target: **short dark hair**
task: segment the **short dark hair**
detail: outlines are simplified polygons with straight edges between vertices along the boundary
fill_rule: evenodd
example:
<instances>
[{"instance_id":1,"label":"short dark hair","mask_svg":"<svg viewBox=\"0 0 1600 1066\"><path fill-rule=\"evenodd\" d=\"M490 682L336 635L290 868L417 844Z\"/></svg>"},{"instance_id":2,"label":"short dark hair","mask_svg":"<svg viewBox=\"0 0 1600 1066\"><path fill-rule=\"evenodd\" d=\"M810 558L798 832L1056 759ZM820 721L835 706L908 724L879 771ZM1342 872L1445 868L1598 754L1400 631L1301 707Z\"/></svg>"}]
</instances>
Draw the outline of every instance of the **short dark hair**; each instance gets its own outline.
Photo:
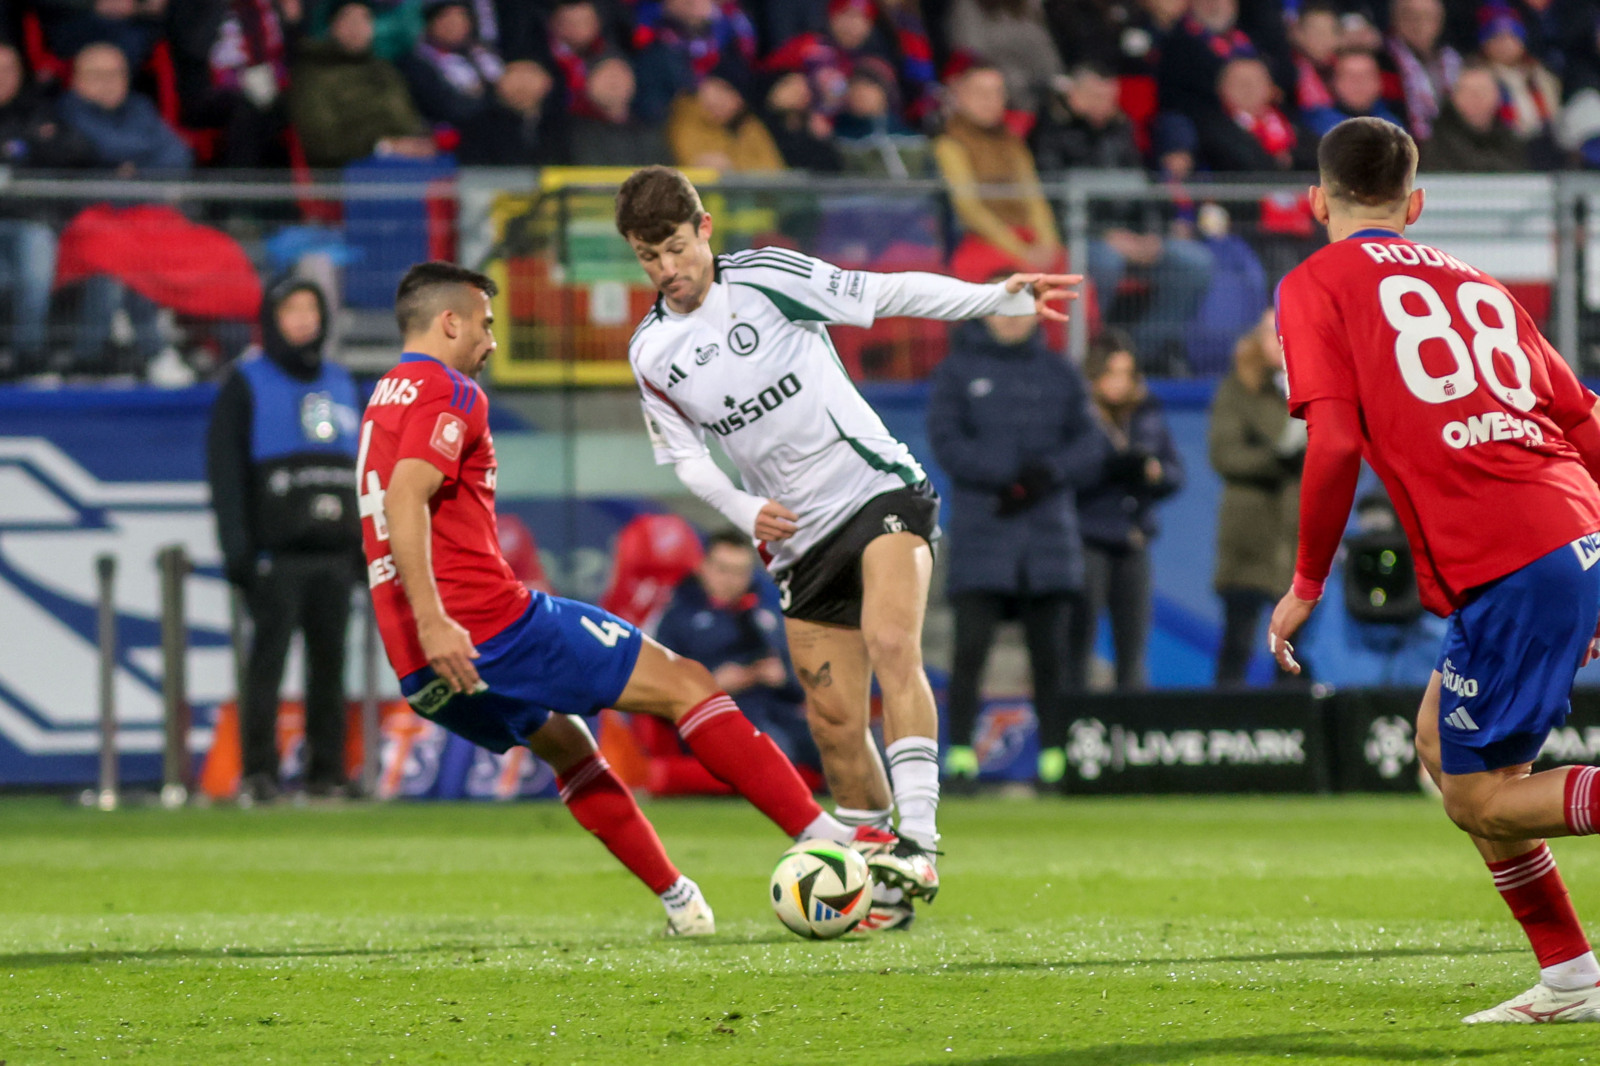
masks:
<instances>
[{"instance_id":1,"label":"short dark hair","mask_svg":"<svg viewBox=\"0 0 1600 1066\"><path fill-rule=\"evenodd\" d=\"M1376 207L1393 204L1405 198L1412 188L1418 160L1418 151L1414 140L1403 128L1391 122L1374 117L1359 117L1343 120L1323 137L1318 147L1320 182L1325 196L1341 202Z\"/></svg>"},{"instance_id":2,"label":"short dark hair","mask_svg":"<svg viewBox=\"0 0 1600 1066\"><path fill-rule=\"evenodd\" d=\"M1125 352L1137 359L1136 351L1130 336L1121 330L1114 327L1105 327L1089 342L1084 363L1084 376L1091 383L1104 374L1112 356Z\"/></svg>"},{"instance_id":3,"label":"short dark hair","mask_svg":"<svg viewBox=\"0 0 1600 1066\"><path fill-rule=\"evenodd\" d=\"M396 319L403 337L413 336L426 331L434 318L447 307L455 295L454 290L464 286L473 288L492 298L498 294L498 287L492 279L481 273L445 261L431 261L413 265L403 277L398 287L395 300Z\"/></svg>"},{"instance_id":4,"label":"short dark hair","mask_svg":"<svg viewBox=\"0 0 1600 1066\"><path fill-rule=\"evenodd\" d=\"M705 212L698 193L690 181L677 169L654 164L636 171L620 186L615 201L615 220L618 231L624 238L635 237L646 244L655 244L666 240L684 222L697 229Z\"/></svg>"},{"instance_id":5,"label":"short dark hair","mask_svg":"<svg viewBox=\"0 0 1600 1066\"><path fill-rule=\"evenodd\" d=\"M708 536L706 544L706 551L708 555L718 546L732 547L744 552L750 553L755 550L750 536L735 529L725 528L716 531Z\"/></svg>"}]
</instances>

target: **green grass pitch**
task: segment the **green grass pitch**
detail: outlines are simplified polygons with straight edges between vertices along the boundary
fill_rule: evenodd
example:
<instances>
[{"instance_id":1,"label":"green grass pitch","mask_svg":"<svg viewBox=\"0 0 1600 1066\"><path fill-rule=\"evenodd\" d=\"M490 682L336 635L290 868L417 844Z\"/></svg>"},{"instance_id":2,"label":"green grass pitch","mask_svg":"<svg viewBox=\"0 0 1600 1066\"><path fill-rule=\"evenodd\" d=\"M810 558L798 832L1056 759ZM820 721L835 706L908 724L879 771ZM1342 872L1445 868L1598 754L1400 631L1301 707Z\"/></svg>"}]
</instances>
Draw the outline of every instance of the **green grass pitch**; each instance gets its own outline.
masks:
<instances>
[{"instance_id":1,"label":"green grass pitch","mask_svg":"<svg viewBox=\"0 0 1600 1066\"><path fill-rule=\"evenodd\" d=\"M7 1065L68 1062L211 1063L601 1063L904 1064L1453 1063L1600 1062L1600 1026L1462 1027L1459 1016L1521 991L1535 979L1534 961L1467 842L1426 798L947 801L943 894L909 934L804 943L779 927L766 900L766 877L786 841L756 814L734 802L656 802L646 807L678 863L705 888L720 920L716 938L686 942L660 940L661 908L555 805L401 805L324 809L87 812L42 799L0 799L0 1059ZM1600 842L1555 845L1581 914L1600 915Z\"/></svg>"}]
</instances>

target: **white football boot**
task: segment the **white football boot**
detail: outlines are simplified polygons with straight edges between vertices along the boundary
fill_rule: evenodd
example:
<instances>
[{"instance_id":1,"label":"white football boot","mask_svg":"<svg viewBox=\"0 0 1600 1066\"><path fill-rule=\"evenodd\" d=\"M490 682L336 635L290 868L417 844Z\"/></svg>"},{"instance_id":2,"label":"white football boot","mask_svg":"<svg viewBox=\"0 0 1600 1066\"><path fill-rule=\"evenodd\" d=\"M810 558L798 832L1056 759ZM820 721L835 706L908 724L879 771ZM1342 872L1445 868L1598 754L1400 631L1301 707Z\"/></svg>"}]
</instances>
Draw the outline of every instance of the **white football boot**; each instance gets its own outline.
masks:
<instances>
[{"instance_id":1,"label":"white football boot","mask_svg":"<svg viewBox=\"0 0 1600 1066\"><path fill-rule=\"evenodd\" d=\"M910 839L874 827L862 826L857 828L850 846L865 857L876 884L902 888L906 897L932 902L940 887L939 876L934 861L937 853L929 851Z\"/></svg>"},{"instance_id":2,"label":"white football boot","mask_svg":"<svg viewBox=\"0 0 1600 1066\"><path fill-rule=\"evenodd\" d=\"M1467 1024L1496 1023L1526 1024L1560 1022L1600 1022L1600 987L1593 987L1572 992L1559 991L1540 983L1525 992L1494 1007L1466 1016L1462 1021Z\"/></svg>"},{"instance_id":3,"label":"white football boot","mask_svg":"<svg viewBox=\"0 0 1600 1066\"><path fill-rule=\"evenodd\" d=\"M915 919L914 905L900 888L875 883L873 887L873 901L869 914L858 924L857 929L868 932L908 931Z\"/></svg>"},{"instance_id":4,"label":"white football boot","mask_svg":"<svg viewBox=\"0 0 1600 1066\"><path fill-rule=\"evenodd\" d=\"M715 934L715 921L713 911L701 893L697 891L683 907L668 912L664 935L668 937L686 937L709 936Z\"/></svg>"}]
</instances>

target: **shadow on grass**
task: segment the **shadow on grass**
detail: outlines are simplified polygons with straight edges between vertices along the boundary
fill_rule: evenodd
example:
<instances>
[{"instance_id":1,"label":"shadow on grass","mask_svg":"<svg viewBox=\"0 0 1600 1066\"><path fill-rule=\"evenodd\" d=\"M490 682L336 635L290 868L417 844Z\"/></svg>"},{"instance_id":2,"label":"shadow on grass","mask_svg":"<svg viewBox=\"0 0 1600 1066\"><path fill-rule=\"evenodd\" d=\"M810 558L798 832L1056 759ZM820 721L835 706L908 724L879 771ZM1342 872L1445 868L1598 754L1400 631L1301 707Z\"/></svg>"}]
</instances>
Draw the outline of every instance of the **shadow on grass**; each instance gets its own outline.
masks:
<instances>
[{"instance_id":1,"label":"shadow on grass","mask_svg":"<svg viewBox=\"0 0 1600 1066\"><path fill-rule=\"evenodd\" d=\"M1120 959L1051 959L956 963L939 966L941 970L976 972L1003 970L1076 970L1100 968L1200 965L1213 964L1334 961L1492 955L1503 954L1526 954L1526 947L1495 947L1477 945L1457 947L1400 947L1394 948L1304 951L1189 957L1185 958L1167 957Z\"/></svg>"},{"instance_id":2,"label":"shadow on grass","mask_svg":"<svg viewBox=\"0 0 1600 1066\"><path fill-rule=\"evenodd\" d=\"M1499 1057L1508 1060L1530 1053L1530 1048L1461 1048L1444 1036L1424 1035L1435 1033L1465 1034L1462 1027L1396 1030L1389 1040L1372 1032L1312 1032L1242 1035L1233 1037L1153 1043L1113 1043L1078 1049L1054 1049L1033 1053L958 1060L965 1066L1162 1066L1170 1063L1215 1062L1226 1063L1245 1059L1281 1058L1296 1061L1328 1059L1379 1063L1402 1062L1463 1061ZM1592 1039L1579 1033L1555 1038L1546 1027L1540 1027L1539 1053L1551 1054L1592 1048ZM928 1060L928 1065L951 1066L951 1059Z\"/></svg>"},{"instance_id":3,"label":"shadow on grass","mask_svg":"<svg viewBox=\"0 0 1600 1066\"><path fill-rule=\"evenodd\" d=\"M134 950L77 949L54 952L0 954L0 969L29 969L59 966L113 964L124 962L193 961L201 960L323 958L397 958L418 955L452 954L482 956L510 951L533 950L559 946L554 944L487 944L462 942L403 947L294 947L272 948L233 947L223 948L155 948ZM579 950L592 953L603 949L590 944Z\"/></svg>"}]
</instances>

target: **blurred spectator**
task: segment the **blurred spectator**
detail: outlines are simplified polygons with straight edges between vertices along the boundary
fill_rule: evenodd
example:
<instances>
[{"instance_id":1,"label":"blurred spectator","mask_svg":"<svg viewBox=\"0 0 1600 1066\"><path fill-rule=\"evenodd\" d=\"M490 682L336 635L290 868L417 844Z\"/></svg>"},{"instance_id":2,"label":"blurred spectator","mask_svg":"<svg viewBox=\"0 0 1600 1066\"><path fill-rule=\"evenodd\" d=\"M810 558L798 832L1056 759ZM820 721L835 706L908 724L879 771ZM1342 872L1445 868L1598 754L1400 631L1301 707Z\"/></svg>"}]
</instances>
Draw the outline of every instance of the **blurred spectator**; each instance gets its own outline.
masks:
<instances>
[{"instance_id":1,"label":"blurred spectator","mask_svg":"<svg viewBox=\"0 0 1600 1066\"><path fill-rule=\"evenodd\" d=\"M955 612L955 643L950 682L948 774L975 778L978 765L971 747L985 667L997 625L1007 617L1021 618L1028 644L1041 746L1039 777L1045 784L1061 780L1067 727L1065 693L1082 682L1077 676L1063 676L1069 618L1083 586L1083 563L1074 492L1096 480L1107 454L1103 436L1094 429L1085 386L1075 367L1047 347L1033 317L991 317L954 326L950 353L934 370L927 415L928 436L934 455L951 480L947 592Z\"/></svg>"},{"instance_id":2,"label":"blurred spectator","mask_svg":"<svg viewBox=\"0 0 1600 1066\"><path fill-rule=\"evenodd\" d=\"M46 45L54 55L65 57L74 56L90 43L110 43L120 49L133 69L141 68L148 59L154 46L160 39L168 0L32 0L31 7L38 11L44 31Z\"/></svg>"},{"instance_id":3,"label":"blurred spectator","mask_svg":"<svg viewBox=\"0 0 1600 1066\"><path fill-rule=\"evenodd\" d=\"M706 77L695 91L680 96L673 104L667 126L667 137L678 167L705 167L721 171L746 172L771 172L784 170L784 162L771 135L757 117L749 111L737 89L719 77Z\"/></svg>"},{"instance_id":4,"label":"blurred spectator","mask_svg":"<svg viewBox=\"0 0 1600 1066\"><path fill-rule=\"evenodd\" d=\"M1052 0L1044 5L1044 15L1058 53L1068 70L1087 63L1123 76L1154 76L1159 52L1159 43L1187 12L1189 0Z\"/></svg>"},{"instance_id":5,"label":"blurred spectator","mask_svg":"<svg viewBox=\"0 0 1600 1066\"><path fill-rule=\"evenodd\" d=\"M1529 148L1530 160L1537 170L1554 165L1553 139L1554 125L1561 98L1561 84L1554 74L1527 51L1526 30L1522 21L1512 10L1492 3L1479 11L1482 22L1480 33L1481 51L1500 87L1502 119Z\"/></svg>"},{"instance_id":6,"label":"blurred spectator","mask_svg":"<svg viewBox=\"0 0 1600 1066\"><path fill-rule=\"evenodd\" d=\"M1395 0L1392 10L1393 31L1387 43L1387 57L1393 63L1398 81L1405 124L1419 142L1424 142L1432 135L1433 125L1461 70L1462 58L1455 49L1441 42L1446 19L1442 0Z\"/></svg>"},{"instance_id":7,"label":"blurred spectator","mask_svg":"<svg viewBox=\"0 0 1600 1066\"><path fill-rule=\"evenodd\" d=\"M1286 115L1274 105L1278 91L1265 64L1254 58L1240 58L1227 63L1217 81L1221 109L1197 118L1200 157L1213 171L1260 173L1300 169L1315 170L1314 145L1299 134Z\"/></svg>"},{"instance_id":8,"label":"blurred spectator","mask_svg":"<svg viewBox=\"0 0 1600 1066\"><path fill-rule=\"evenodd\" d=\"M1342 49L1335 59L1332 86L1333 102L1325 107L1309 109L1301 116L1306 128L1319 139L1340 122L1353 117L1375 117L1404 126L1404 121L1389 108L1382 98L1383 88L1382 73L1375 55L1364 50Z\"/></svg>"},{"instance_id":9,"label":"blurred spectator","mask_svg":"<svg viewBox=\"0 0 1600 1066\"><path fill-rule=\"evenodd\" d=\"M1211 466L1225 482L1220 506L1214 586L1224 604L1224 623L1216 675L1217 685L1241 685L1258 644L1256 637L1262 613L1276 603L1292 579L1297 535L1300 474L1306 447L1305 423L1288 417L1282 356L1273 310L1266 311L1257 328L1241 339L1236 347L1233 370L1218 387L1212 403L1208 441Z\"/></svg>"},{"instance_id":10,"label":"blurred spectator","mask_svg":"<svg viewBox=\"0 0 1600 1066\"><path fill-rule=\"evenodd\" d=\"M118 176L173 177L188 173L193 153L177 132L167 125L150 99L129 92L128 60L116 45L102 43L85 46L74 59L71 90L60 98L59 113L63 125L88 143L93 165L113 170ZM157 384L187 385L194 377L174 351L165 351L157 304L107 275L97 275L84 282L78 327L74 337L73 369L82 372L104 367L116 311L120 308L127 313L134 331L134 359Z\"/></svg>"},{"instance_id":11,"label":"blurred spectator","mask_svg":"<svg viewBox=\"0 0 1600 1066\"><path fill-rule=\"evenodd\" d=\"M950 189L951 205L966 234L951 260L956 273L966 273L957 265L963 256L1002 253L1031 271L1049 271L1064 265L1064 253L1051 206L1043 195L1030 149L1004 122L1006 103L1004 79L997 69L978 63L957 76L951 88L951 112L944 131L934 142L934 153L940 171Z\"/></svg>"},{"instance_id":12,"label":"blurred spectator","mask_svg":"<svg viewBox=\"0 0 1600 1066\"><path fill-rule=\"evenodd\" d=\"M1084 545L1085 577L1083 610L1074 613L1069 644L1075 675L1087 681L1100 615L1108 610L1115 653L1116 689L1137 690L1147 686L1145 663L1151 606L1151 579L1148 546L1158 531L1154 504L1182 489L1185 471L1166 424L1159 402L1149 395L1128 338L1113 330L1105 330L1091 343L1084 366L1096 427L1106 438L1107 456L1096 481L1079 489L1077 501L1079 523Z\"/></svg>"},{"instance_id":13,"label":"blurred spectator","mask_svg":"<svg viewBox=\"0 0 1600 1066\"><path fill-rule=\"evenodd\" d=\"M1001 71L1005 79L1008 99L1012 107L1032 113L1037 110L1042 96L1053 80L1064 74L1063 64L1045 25L1042 0L954 0L949 12L948 37L962 48L982 57Z\"/></svg>"},{"instance_id":14,"label":"blurred spectator","mask_svg":"<svg viewBox=\"0 0 1600 1066\"><path fill-rule=\"evenodd\" d=\"M289 59L302 23L302 0L173 0L169 34L181 102L180 121L189 128L220 129L223 135L217 162L226 167L259 168L282 159L279 141L286 121L284 100L288 87Z\"/></svg>"},{"instance_id":15,"label":"blurred spectator","mask_svg":"<svg viewBox=\"0 0 1600 1066\"><path fill-rule=\"evenodd\" d=\"M715 75L742 93L750 87L757 48L754 28L733 0L662 0L658 5L640 5L634 39L637 86L635 111L642 120L653 123L664 121L679 95L693 91L708 77Z\"/></svg>"},{"instance_id":16,"label":"blurred spectator","mask_svg":"<svg viewBox=\"0 0 1600 1066\"><path fill-rule=\"evenodd\" d=\"M862 59L856 63L847 81L844 103L832 122L835 138L845 142L858 142L891 136L906 136L914 133L903 119L903 111L895 79L887 65L875 59Z\"/></svg>"},{"instance_id":17,"label":"blurred spectator","mask_svg":"<svg viewBox=\"0 0 1600 1066\"><path fill-rule=\"evenodd\" d=\"M563 146L550 115L550 99L554 81L544 67L531 60L519 60L508 64L495 86L491 97L479 111L459 126L460 142L455 154L461 163L467 165L541 165L558 162Z\"/></svg>"},{"instance_id":18,"label":"blurred spectator","mask_svg":"<svg viewBox=\"0 0 1600 1066\"><path fill-rule=\"evenodd\" d=\"M427 0L359 0L366 4L373 17L373 41L371 47L374 54L387 61L394 62L411 53L422 34L422 8ZM310 31L318 35L326 34L331 28L332 22L348 0L317 0Z\"/></svg>"},{"instance_id":19,"label":"blurred spectator","mask_svg":"<svg viewBox=\"0 0 1600 1066\"><path fill-rule=\"evenodd\" d=\"M637 166L672 163L663 128L641 122L631 114L636 82L631 65L618 55L598 61L588 72L585 89L588 106L568 123L569 163L580 166Z\"/></svg>"},{"instance_id":20,"label":"blurred spectator","mask_svg":"<svg viewBox=\"0 0 1600 1066\"><path fill-rule=\"evenodd\" d=\"M461 129L484 112L494 101L494 90L506 68L497 53L479 41L468 0L429 0L424 7L424 33L413 52L397 64L424 119ZM548 92L548 84L540 99Z\"/></svg>"},{"instance_id":21,"label":"blurred spectator","mask_svg":"<svg viewBox=\"0 0 1600 1066\"><path fill-rule=\"evenodd\" d=\"M712 534L697 570L678 585L657 626L654 637L672 651L699 662L711 671L718 686L737 700L740 708L756 727L771 736L792 763L820 770L821 760L805 719L805 696L788 660L779 613L763 601L754 583L756 556L749 535L731 529Z\"/></svg>"},{"instance_id":22,"label":"blurred spectator","mask_svg":"<svg viewBox=\"0 0 1600 1066\"><path fill-rule=\"evenodd\" d=\"M765 98L763 118L787 166L794 169L825 173L840 171L842 164L838 149L832 144L833 123L816 109L809 80L798 71L780 74L772 83Z\"/></svg>"},{"instance_id":23,"label":"blurred spectator","mask_svg":"<svg viewBox=\"0 0 1600 1066\"><path fill-rule=\"evenodd\" d=\"M1330 85L1333 71L1333 61L1341 43L1340 15L1336 9L1323 3L1314 3L1301 8L1292 28L1293 58L1295 73L1293 96L1294 109L1300 112L1331 105L1333 101Z\"/></svg>"},{"instance_id":24,"label":"blurred spectator","mask_svg":"<svg viewBox=\"0 0 1600 1066\"><path fill-rule=\"evenodd\" d=\"M561 100L572 116L595 117L586 89L587 78L593 66L616 51L615 45L606 37L602 20L593 0L559 0L552 8L548 21L548 45L553 68L562 85Z\"/></svg>"},{"instance_id":25,"label":"blurred spectator","mask_svg":"<svg viewBox=\"0 0 1600 1066\"><path fill-rule=\"evenodd\" d=\"M307 43L293 69L289 101L291 116L310 166L336 168L377 153L424 157L432 156L434 148L398 70L372 52L374 25L371 9L364 0L342 0L334 11L327 40Z\"/></svg>"},{"instance_id":26,"label":"blurred spectator","mask_svg":"<svg viewBox=\"0 0 1600 1066\"><path fill-rule=\"evenodd\" d=\"M9 292L11 320L9 349L0 354L0 378L33 374L47 369L49 311L56 264L58 207L42 202L10 198L0 203L0 289ZM59 121L52 101L26 80L22 59L14 47L0 42L0 163L12 170L80 168L94 164L93 149L85 139Z\"/></svg>"},{"instance_id":27,"label":"blurred spectator","mask_svg":"<svg viewBox=\"0 0 1600 1066\"><path fill-rule=\"evenodd\" d=\"M1098 238L1090 240L1088 266L1102 321L1108 318L1125 278L1135 275L1150 286L1151 294L1133 329L1135 345L1158 365L1181 364L1183 330L1210 283L1211 255L1202 245L1191 240L1163 238L1161 210L1132 203L1123 206L1108 205L1097 213L1097 220L1111 224ZM1038 169L1047 174L1072 168L1143 169L1130 124L1118 109L1116 81L1092 67L1080 67L1073 72L1065 98L1052 101L1033 134Z\"/></svg>"},{"instance_id":28,"label":"blurred spectator","mask_svg":"<svg viewBox=\"0 0 1600 1066\"><path fill-rule=\"evenodd\" d=\"M1218 80L1224 66L1232 60L1257 56L1257 50L1247 35L1237 28L1238 0L1192 0L1189 14L1178 23L1161 44L1157 73L1160 105L1163 109L1179 111L1197 119L1215 113L1218 107Z\"/></svg>"},{"instance_id":29,"label":"blurred spectator","mask_svg":"<svg viewBox=\"0 0 1600 1066\"><path fill-rule=\"evenodd\" d=\"M178 176L190 170L193 154L178 133L167 124L149 98L130 92L128 60L120 48L109 43L88 44L74 57L72 89L62 97L59 107L62 122L90 143L96 163L115 170L121 176L152 173Z\"/></svg>"},{"instance_id":30,"label":"blurred spectator","mask_svg":"<svg viewBox=\"0 0 1600 1066\"><path fill-rule=\"evenodd\" d=\"M1525 145L1501 119L1499 88L1493 74L1483 65L1469 64L1460 71L1454 88L1435 124L1432 138L1420 145L1420 169L1428 173L1451 172L1519 172L1528 170L1528 154Z\"/></svg>"},{"instance_id":31,"label":"blurred spectator","mask_svg":"<svg viewBox=\"0 0 1600 1066\"><path fill-rule=\"evenodd\" d=\"M887 13L873 0L829 0L826 28L787 40L762 62L763 69L772 72L801 72L810 80L814 108L831 118L848 109L847 96L851 77L866 61L873 61L875 69L888 71L895 107L894 122L919 127L933 112L936 102L931 55L923 29L912 6L906 3L889 4Z\"/></svg>"},{"instance_id":32,"label":"blurred spectator","mask_svg":"<svg viewBox=\"0 0 1600 1066\"><path fill-rule=\"evenodd\" d=\"M280 793L276 728L283 671L294 632L303 632L306 668L307 792L328 795L344 789L345 708L344 669L350 598L360 572L361 538L355 475L361 398L350 372L324 355L328 310L321 290L309 280L288 278L265 293L261 310L261 347L243 356L225 377L213 408L207 443L207 469L226 579L240 592L254 627L239 701L243 764L242 794L257 803L271 802Z\"/></svg>"}]
</instances>

